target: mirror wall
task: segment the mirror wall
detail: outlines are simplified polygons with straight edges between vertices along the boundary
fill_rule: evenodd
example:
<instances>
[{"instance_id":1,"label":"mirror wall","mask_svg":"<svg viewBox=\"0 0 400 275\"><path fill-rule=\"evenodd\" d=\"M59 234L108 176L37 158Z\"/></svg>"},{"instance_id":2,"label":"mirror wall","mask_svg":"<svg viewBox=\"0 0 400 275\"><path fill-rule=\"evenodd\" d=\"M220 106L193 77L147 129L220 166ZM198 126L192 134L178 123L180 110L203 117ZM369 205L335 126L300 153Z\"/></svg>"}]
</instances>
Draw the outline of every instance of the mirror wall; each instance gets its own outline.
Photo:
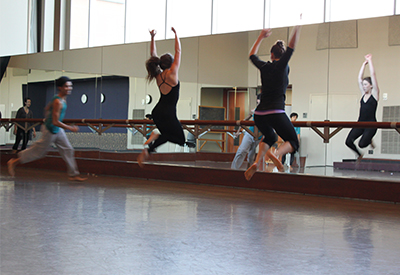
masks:
<instances>
[{"instance_id":1,"label":"mirror wall","mask_svg":"<svg viewBox=\"0 0 400 275\"><path fill-rule=\"evenodd\" d=\"M357 121L359 112L361 95L358 85L358 75L366 54L372 54L380 91L376 117L378 121L398 121L400 117L400 95L397 91L396 80L400 75L400 58L399 17L393 16L322 24L306 25L302 27L299 43L290 62L290 88L287 95L287 113L296 112L299 116L297 121ZM12 57L6 75L0 85L2 102L5 112L2 117L8 117L22 105L22 92L39 99L32 102L32 107L39 108L34 113L39 113L45 101L49 100L52 82L61 75L66 75L74 80L74 91L70 98L66 118L141 119L153 109L159 98L159 92L155 83L148 84L145 80L146 73L144 63L149 54L149 42L93 48ZM246 32L187 38L182 38L182 61L179 73L181 84L180 99L178 105L178 119L183 120L198 119L200 106L208 106L226 108L226 119L244 119L255 104L255 98L261 84L258 71L248 60L248 53L260 31ZM350 129L343 129L326 143L310 128L301 128L299 161L306 165L302 172L338 176L353 176L354 171L333 169L335 163L355 159L356 154L344 144ZM142 149L145 139L133 129L112 128L100 136L88 127L81 127L80 133L68 136L75 147L81 149L120 152ZM400 136L395 130L378 130L374 137L375 148L369 147L361 149L365 158L372 159L399 160ZM206 152L235 152L240 142L234 142L230 135L220 134L207 134L201 138L224 141L223 149L216 141L209 141L200 150ZM269 49L277 39L288 40L291 28L274 29L270 37L263 41L258 54L264 60L269 60ZM158 54L174 51L174 40L156 41ZM184 148L178 148L173 144L165 144L157 152L189 152ZM37 90L46 89L46 97L37 95ZM5 143L13 143L12 136L7 134ZM370 177L379 177L383 175L372 171ZM370 73L367 65L364 75L369 77Z\"/></svg>"}]
</instances>

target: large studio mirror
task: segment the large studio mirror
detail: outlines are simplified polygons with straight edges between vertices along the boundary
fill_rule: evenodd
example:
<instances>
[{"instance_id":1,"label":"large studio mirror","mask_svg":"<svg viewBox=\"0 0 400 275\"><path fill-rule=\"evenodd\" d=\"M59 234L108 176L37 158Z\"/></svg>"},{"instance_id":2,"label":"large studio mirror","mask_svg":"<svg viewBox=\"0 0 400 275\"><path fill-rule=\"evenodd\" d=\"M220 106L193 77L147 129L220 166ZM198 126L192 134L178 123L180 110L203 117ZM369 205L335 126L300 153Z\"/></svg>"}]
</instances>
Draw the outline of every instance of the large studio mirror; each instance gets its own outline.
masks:
<instances>
[{"instance_id":1,"label":"large studio mirror","mask_svg":"<svg viewBox=\"0 0 400 275\"><path fill-rule=\"evenodd\" d=\"M400 97L396 92L395 81L399 71L400 42L397 34L399 18L395 16L306 25L303 26L298 44L289 63L290 71L285 110L288 116L294 112L298 114L298 121L357 121L359 115L361 95L358 83L359 72L367 54L371 54L380 92L376 113L376 121L399 121L398 108ZM57 66L60 70L31 69L43 66L37 59L34 66L14 66L19 57L13 57L0 87L7 92L5 114L10 103L21 106L23 85L27 85L28 95L41 82L52 81L60 75L67 75L74 80L74 97L70 99L79 103L76 108L68 107L68 118L135 119L144 119L152 110L157 103L160 95L157 85L146 81L145 61L149 54L149 42L143 42L98 48L61 52L65 61ZM261 83L259 73L248 59L249 50L259 34L259 30L245 32L181 38L182 50L182 61L179 73L181 85L177 114L180 120L201 119L200 111L204 106L224 110L222 114L226 120L243 120L255 106L256 94L260 92ZM288 172L333 176L360 176L355 165L357 154L345 145L350 129L344 128L326 142L315 131L325 132L323 128L301 127L300 132L300 149L294 160L299 169ZM99 135L91 127L83 127L80 135L87 141L90 134L90 144L82 145L79 141L75 147L122 153L140 152L146 139L133 128L113 127ZM168 143L158 148L157 153L212 152L234 154L242 143L243 135L234 140L231 135L238 127L225 127L219 132L208 132L195 141L196 147L187 148ZM374 149L370 145L359 149L365 160L375 164L364 168L378 178L388 174L380 172L385 169L374 170L380 160L399 160L398 144L399 134L393 129L379 129L373 137ZM277 39L288 40L292 27L273 28L272 35L262 43L258 56L265 61L270 60L269 48ZM158 54L174 51L174 39L159 39L157 43ZM368 64L364 71L364 76L371 76ZM31 105L39 108L39 103L36 99ZM186 140L190 137L185 129ZM359 139L354 143L359 148ZM354 164L346 167L348 162ZM337 129L331 128L330 133Z\"/></svg>"}]
</instances>

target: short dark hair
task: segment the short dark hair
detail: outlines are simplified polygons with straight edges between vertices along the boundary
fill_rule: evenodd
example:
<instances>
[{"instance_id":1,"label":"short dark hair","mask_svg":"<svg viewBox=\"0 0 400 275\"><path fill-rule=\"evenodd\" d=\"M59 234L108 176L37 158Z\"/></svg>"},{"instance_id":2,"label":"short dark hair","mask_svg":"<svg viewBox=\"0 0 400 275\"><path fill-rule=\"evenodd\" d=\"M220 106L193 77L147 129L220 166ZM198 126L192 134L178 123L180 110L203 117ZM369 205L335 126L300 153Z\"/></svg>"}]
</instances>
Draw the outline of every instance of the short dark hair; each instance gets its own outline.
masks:
<instances>
[{"instance_id":1,"label":"short dark hair","mask_svg":"<svg viewBox=\"0 0 400 275\"><path fill-rule=\"evenodd\" d=\"M297 113L293 112L292 112L290 116L290 118L295 117L299 118L297 117L299 117Z\"/></svg>"},{"instance_id":2,"label":"short dark hair","mask_svg":"<svg viewBox=\"0 0 400 275\"><path fill-rule=\"evenodd\" d=\"M31 100L31 98L27 97L25 98L24 99L24 104L28 101L26 100Z\"/></svg>"},{"instance_id":3,"label":"short dark hair","mask_svg":"<svg viewBox=\"0 0 400 275\"><path fill-rule=\"evenodd\" d=\"M62 76L56 80L56 87L60 87L64 86L66 82L67 82L72 80L68 77L66 76Z\"/></svg>"}]
</instances>

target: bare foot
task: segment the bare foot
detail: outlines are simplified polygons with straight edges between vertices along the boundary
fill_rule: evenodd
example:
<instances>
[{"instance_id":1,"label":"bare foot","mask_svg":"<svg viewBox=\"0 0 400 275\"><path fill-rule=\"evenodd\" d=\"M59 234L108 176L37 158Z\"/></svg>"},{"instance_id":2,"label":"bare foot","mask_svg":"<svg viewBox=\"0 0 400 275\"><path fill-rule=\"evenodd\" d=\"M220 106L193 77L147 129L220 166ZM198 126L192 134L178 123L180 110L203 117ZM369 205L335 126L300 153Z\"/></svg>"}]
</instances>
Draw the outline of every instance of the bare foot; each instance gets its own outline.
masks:
<instances>
[{"instance_id":1,"label":"bare foot","mask_svg":"<svg viewBox=\"0 0 400 275\"><path fill-rule=\"evenodd\" d=\"M144 162L149 156L147 149L143 149L142 153L138 156L137 161L139 166L142 168L144 167Z\"/></svg>"},{"instance_id":2,"label":"bare foot","mask_svg":"<svg viewBox=\"0 0 400 275\"><path fill-rule=\"evenodd\" d=\"M370 144L373 150L374 148L375 150L376 146L375 144L372 139Z\"/></svg>"},{"instance_id":3,"label":"bare foot","mask_svg":"<svg viewBox=\"0 0 400 275\"><path fill-rule=\"evenodd\" d=\"M360 164L362 160L363 156L364 155L360 155L357 159L356 161L356 165Z\"/></svg>"},{"instance_id":4,"label":"bare foot","mask_svg":"<svg viewBox=\"0 0 400 275\"><path fill-rule=\"evenodd\" d=\"M257 164L254 164L252 165L246 170L244 174L247 181L251 181L250 180L255 173L256 173L257 169Z\"/></svg>"},{"instance_id":5,"label":"bare foot","mask_svg":"<svg viewBox=\"0 0 400 275\"><path fill-rule=\"evenodd\" d=\"M144 145L148 145L149 144L153 141L158 138L160 134L156 133L153 131L150 136L148 140L144 143Z\"/></svg>"},{"instance_id":6,"label":"bare foot","mask_svg":"<svg viewBox=\"0 0 400 275\"><path fill-rule=\"evenodd\" d=\"M278 170L280 172L285 172L284 167L281 162L276 156L277 155L273 154L271 150L268 150L266 154L271 160Z\"/></svg>"},{"instance_id":7,"label":"bare foot","mask_svg":"<svg viewBox=\"0 0 400 275\"><path fill-rule=\"evenodd\" d=\"M68 179L71 181L75 181L82 182L87 180L89 178L78 176L80 175L76 175L76 176L69 177Z\"/></svg>"},{"instance_id":8,"label":"bare foot","mask_svg":"<svg viewBox=\"0 0 400 275\"><path fill-rule=\"evenodd\" d=\"M13 158L11 159L7 162L8 170L9 174L13 177L15 176L15 167L17 163L18 159Z\"/></svg>"}]
</instances>

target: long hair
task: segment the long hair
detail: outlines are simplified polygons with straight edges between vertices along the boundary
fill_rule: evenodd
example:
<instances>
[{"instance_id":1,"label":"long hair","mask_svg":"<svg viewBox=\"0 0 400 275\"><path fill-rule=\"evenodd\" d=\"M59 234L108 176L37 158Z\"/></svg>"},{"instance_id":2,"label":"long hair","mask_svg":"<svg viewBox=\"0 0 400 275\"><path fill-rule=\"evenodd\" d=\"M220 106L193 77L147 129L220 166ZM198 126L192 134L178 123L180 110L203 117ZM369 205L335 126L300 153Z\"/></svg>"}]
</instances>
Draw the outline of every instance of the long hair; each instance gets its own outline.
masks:
<instances>
[{"instance_id":1,"label":"long hair","mask_svg":"<svg viewBox=\"0 0 400 275\"><path fill-rule=\"evenodd\" d=\"M150 83L151 81L164 70L170 68L174 60L173 56L169 53L166 53L160 57L154 56L149 58L146 62L146 67L148 74L146 78Z\"/></svg>"},{"instance_id":2,"label":"long hair","mask_svg":"<svg viewBox=\"0 0 400 275\"><path fill-rule=\"evenodd\" d=\"M286 49L284 42L285 41L279 40L271 47L270 53L271 52L274 56L275 58L280 59L283 54L285 53Z\"/></svg>"}]
</instances>

